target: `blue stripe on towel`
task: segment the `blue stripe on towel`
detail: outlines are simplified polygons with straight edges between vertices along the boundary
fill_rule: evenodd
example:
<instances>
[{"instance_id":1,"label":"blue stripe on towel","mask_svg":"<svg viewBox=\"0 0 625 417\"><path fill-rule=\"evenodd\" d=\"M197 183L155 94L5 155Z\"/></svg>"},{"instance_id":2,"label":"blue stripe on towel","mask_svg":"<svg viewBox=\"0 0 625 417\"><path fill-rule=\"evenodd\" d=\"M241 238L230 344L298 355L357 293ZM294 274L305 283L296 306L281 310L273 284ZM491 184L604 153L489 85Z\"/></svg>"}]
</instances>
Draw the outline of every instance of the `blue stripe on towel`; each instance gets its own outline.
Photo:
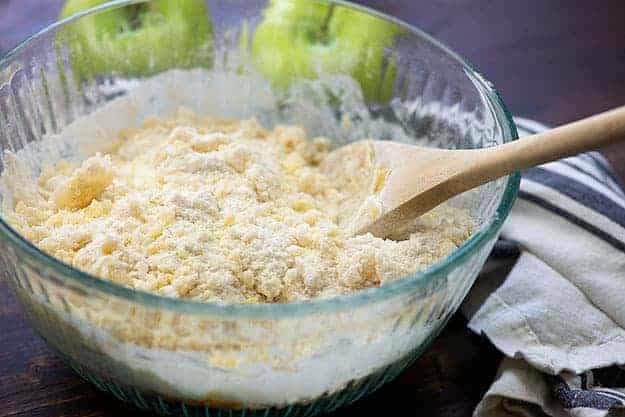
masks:
<instances>
[{"instance_id":1,"label":"blue stripe on towel","mask_svg":"<svg viewBox=\"0 0 625 417\"><path fill-rule=\"evenodd\" d=\"M596 152L587 152L579 155L579 157L591 163L608 178L616 185L620 187L621 183L616 177L610 166L605 163L603 159L595 156Z\"/></svg>"},{"instance_id":2,"label":"blue stripe on towel","mask_svg":"<svg viewBox=\"0 0 625 417\"><path fill-rule=\"evenodd\" d=\"M523 178L549 187L604 216L625 228L625 211L624 207L603 194L571 178L555 172L539 167L528 169L523 175Z\"/></svg>"},{"instance_id":3,"label":"blue stripe on towel","mask_svg":"<svg viewBox=\"0 0 625 417\"><path fill-rule=\"evenodd\" d=\"M618 398L621 402L625 402L625 396L624 394L617 391L608 390L600 389L593 389L594 392L596 392L604 394Z\"/></svg>"},{"instance_id":4,"label":"blue stripe on towel","mask_svg":"<svg viewBox=\"0 0 625 417\"><path fill-rule=\"evenodd\" d=\"M624 195L621 189L613 185L613 181L606 181L606 178L600 178L594 173L581 166L573 161L577 158L568 158L557 161L559 163L563 164L580 173L586 176L591 180L593 180L604 185L619 195Z\"/></svg>"},{"instance_id":5,"label":"blue stripe on towel","mask_svg":"<svg viewBox=\"0 0 625 417\"><path fill-rule=\"evenodd\" d=\"M568 410L578 408L592 408L598 410L609 410L623 405L623 401L609 394L599 392L592 390L587 390L571 388L560 376L550 377L553 382L552 389L552 394L564 408Z\"/></svg>"},{"instance_id":6,"label":"blue stripe on towel","mask_svg":"<svg viewBox=\"0 0 625 417\"><path fill-rule=\"evenodd\" d=\"M567 220L583 229L601 239L615 248L621 251L625 252L625 243L617 238L562 208L551 203L543 198L522 190L518 192L518 197L533 203Z\"/></svg>"}]
</instances>

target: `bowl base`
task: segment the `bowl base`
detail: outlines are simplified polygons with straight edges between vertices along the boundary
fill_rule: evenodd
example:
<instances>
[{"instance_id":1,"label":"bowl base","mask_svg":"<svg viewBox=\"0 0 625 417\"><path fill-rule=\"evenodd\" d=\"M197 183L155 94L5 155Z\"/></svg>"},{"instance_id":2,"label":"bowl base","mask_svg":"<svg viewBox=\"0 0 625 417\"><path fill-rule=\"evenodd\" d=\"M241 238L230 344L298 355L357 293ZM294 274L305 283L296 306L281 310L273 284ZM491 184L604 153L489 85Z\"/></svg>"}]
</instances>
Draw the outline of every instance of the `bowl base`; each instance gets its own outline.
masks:
<instances>
[{"instance_id":1,"label":"bowl base","mask_svg":"<svg viewBox=\"0 0 625 417\"><path fill-rule=\"evenodd\" d=\"M116 398L145 411L152 411L164 416L189 417L286 417L308 417L331 412L343 406L350 404L371 393L395 378L418 358L424 348L419 348L390 365L379 370L363 378L351 381L338 391L321 396L313 400L280 407L256 408L218 408L211 405L204 405L169 399L152 393L143 393L133 387L126 386L96 374L62 353L56 352L74 371L101 391L111 394Z\"/></svg>"}]
</instances>

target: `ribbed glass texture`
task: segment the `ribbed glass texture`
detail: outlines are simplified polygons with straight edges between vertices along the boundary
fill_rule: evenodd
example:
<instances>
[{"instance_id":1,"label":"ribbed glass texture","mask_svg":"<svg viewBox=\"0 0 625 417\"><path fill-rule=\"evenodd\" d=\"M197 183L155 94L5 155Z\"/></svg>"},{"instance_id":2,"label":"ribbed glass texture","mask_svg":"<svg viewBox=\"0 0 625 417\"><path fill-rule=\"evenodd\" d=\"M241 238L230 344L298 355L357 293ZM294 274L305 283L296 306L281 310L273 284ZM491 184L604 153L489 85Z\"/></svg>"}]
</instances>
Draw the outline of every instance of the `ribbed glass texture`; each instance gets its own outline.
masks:
<instances>
[{"instance_id":1,"label":"ribbed glass texture","mask_svg":"<svg viewBox=\"0 0 625 417\"><path fill-rule=\"evenodd\" d=\"M459 306L489 254L516 195L520 176L513 175L482 187L457 201L470 207L481 222L479 230L466 243L436 265L391 284L335 298L290 304L224 305L166 298L134 290L88 275L46 255L16 233L4 220L0 221L0 256L5 265L10 286L22 303L32 326L83 378L120 399L165 415L196 416L290 415L307 416L329 411L358 399L392 379L419 356ZM260 119L300 123L335 140L355 140L341 135L342 118L347 114L359 134L389 132L388 140L411 140L434 147L477 148L500 144L517 138L513 123L493 87L464 60L417 29L371 11L337 1L336 8L354 8L354 13L368 13L401 29L402 34L392 46L385 46L385 65L396 65L391 100L337 110L330 122L315 119L329 114L301 111L304 103L321 99L304 88L285 96L275 114L259 114ZM72 122L129 93L124 74L91 67L68 33L91 13L105 14L136 6L137 1L117 1L50 27L28 40L0 61L0 149L17 153L60 132ZM249 43L267 5L262 0L207 1L213 26L213 41L193 63L182 58L169 60L169 68L158 68L158 72L196 65L241 75L241 57L249 53ZM23 161L34 175L51 159L64 157L67 150L60 145L42 147ZM205 93L221 95L225 107L233 105L226 91ZM245 82L239 87L252 97L256 85ZM397 127L402 134L393 137L393 129L380 130L380 124ZM341 90L341 77L329 82L334 91ZM253 112L254 103L243 103L244 112ZM9 196L0 192L0 199L7 205ZM308 2L322 8L327 2ZM345 76L345 87L354 88ZM181 32L172 30L172 39Z\"/></svg>"}]
</instances>

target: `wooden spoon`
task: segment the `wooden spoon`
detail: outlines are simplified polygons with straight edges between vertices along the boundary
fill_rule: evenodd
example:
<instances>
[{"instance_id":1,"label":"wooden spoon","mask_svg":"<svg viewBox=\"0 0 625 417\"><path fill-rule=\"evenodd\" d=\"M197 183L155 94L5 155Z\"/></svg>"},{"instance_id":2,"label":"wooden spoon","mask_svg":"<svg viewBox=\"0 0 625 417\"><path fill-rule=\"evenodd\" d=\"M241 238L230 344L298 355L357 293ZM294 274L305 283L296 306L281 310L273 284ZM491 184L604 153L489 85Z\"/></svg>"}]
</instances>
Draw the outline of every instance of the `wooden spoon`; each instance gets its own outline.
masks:
<instances>
[{"instance_id":1,"label":"wooden spoon","mask_svg":"<svg viewBox=\"0 0 625 417\"><path fill-rule=\"evenodd\" d=\"M387 141L362 140L342 147L332 152L322 163L322 168L334 175L345 175L345 158L353 158L357 155L364 160L370 158L369 165L384 175L374 193L377 204L374 210L359 210L350 223L351 234L360 234L368 232L380 237L387 237L408 221L412 220L454 196L473 188L511 173L582 152L592 150L625 139L625 106L544 132L491 148L464 150L450 150L422 147Z\"/></svg>"}]
</instances>

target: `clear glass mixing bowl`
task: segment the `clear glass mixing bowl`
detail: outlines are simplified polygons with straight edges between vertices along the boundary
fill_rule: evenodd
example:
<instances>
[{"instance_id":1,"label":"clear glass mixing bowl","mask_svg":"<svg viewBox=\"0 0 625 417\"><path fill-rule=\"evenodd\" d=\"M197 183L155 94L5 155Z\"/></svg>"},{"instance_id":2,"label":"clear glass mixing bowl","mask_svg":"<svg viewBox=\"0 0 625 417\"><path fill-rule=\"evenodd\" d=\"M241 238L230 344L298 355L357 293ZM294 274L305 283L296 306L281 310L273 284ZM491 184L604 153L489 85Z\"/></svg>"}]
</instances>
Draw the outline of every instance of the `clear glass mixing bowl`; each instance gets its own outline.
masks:
<instances>
[{"instance_id":1,"label":"clear glass mixing bowl","mask_svg":"<svg viewBox=\"0 0 625 417\"><path fill-rule=\"evenodd\" d=\"M139 407L173 415L251 414L306 415L329 411L371 392L396 376L421 353L457 309L485 261L510 210L518 188L518 174L485 185L455 201L471 209L481 223L478 231L458 249L428 269L384 286L334 298L287 304L223 305L168 298L133 290L89 275L43 253L13 230L4 220L0 221L0 252L12 290L21 301L33 327L80 374L101 389ZM43 163L70 156L71 141L81 144L110 140L120 126L138 124L147 117L168 113L176 100L196 110L218 116L257 116L264 123L284 122L301 123L315 134L322 134L337 142L355 140L367 134L376 138L417 142L435 147L480 148L515 140L517 130L496 91L470 64L426 34L402 22L367 9L342 2L332 3L338 8L350 8L354 14L368 14L373 26L381 21L402 32L393 45L365 44L365 53L383 52L386 65L395 65L397 73L391 81L392 100L365 102L350 74L320 74L319 81L295 80L291 89L270 86L248 63L251 39L266 7L265 1L236 0L207 2L213 27L213 39L190 61L177 49L164 44L155 59L133 73L132 61L107 73L75 46L72 31L92 15L113 13L122 8L137 8L138 1L115 1L56 23L36 34L0 60L0 147L17 154L35 177ZM5 208L12 200L5 189L0 189L0 198ZM182 31L172 29L167 35L174 46ZM324 7L328 2L309 2L309 7ZM82 124L83 135L74 135L76 124ZM3 158L0 171L7 169ZM204 69L185 70L198 65Z\"/></svg>"}]
</instances>

